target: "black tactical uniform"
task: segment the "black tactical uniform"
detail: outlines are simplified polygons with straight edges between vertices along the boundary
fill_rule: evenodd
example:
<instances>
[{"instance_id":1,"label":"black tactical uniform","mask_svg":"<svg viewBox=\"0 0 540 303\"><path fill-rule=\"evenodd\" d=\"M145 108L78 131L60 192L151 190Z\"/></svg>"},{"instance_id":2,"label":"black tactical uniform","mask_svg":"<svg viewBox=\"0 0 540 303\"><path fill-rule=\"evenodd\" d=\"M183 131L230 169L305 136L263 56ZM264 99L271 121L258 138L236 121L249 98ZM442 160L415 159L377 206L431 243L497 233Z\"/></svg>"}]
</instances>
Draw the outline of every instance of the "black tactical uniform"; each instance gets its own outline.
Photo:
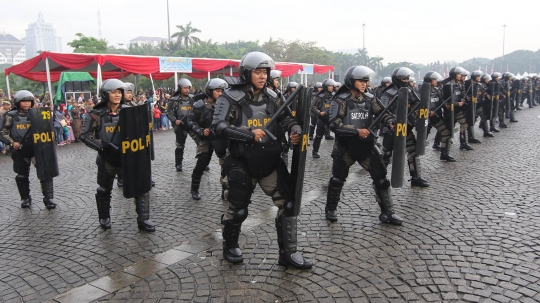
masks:
<instances>
[{"instance_id":1,"label":"black tactical uniform","mask_svg":"<svg viewBox=\"0 0 540 303\"><path fill-rule=\"evenodd\" d=\"M467 89L466 92L467 105L465 110L472 111L472 107L474 107L475 117L472 117L472 122L470 125L468 122L467 134L469 143L482 143L474 135L473 128L477 117L483 114L482 102L482 97L481 99L482 91L482 87L480 84L481 77L483 74L480 70L476 70L471 73L471 78L465 81ZM476 94L477 95L473 96L474 91L473 86L477 86Z\"/></svg>"},{"instance_id":2,"label":"black tactical uniform","mask_svg":"<svg viewBox=\"0 0 540 303\"><path fill-rule=\"evenodd\" d=\"M125 86L122 81L115 79L105 80L100 89L101 102L96 105L92 111L85 116L81 139L88 147L97 151L98 155L96 161L98 167L97 178L97 182L99 186L95 195L100 225L103 229L107 229L111 228L110 217L110 212L111 192L115 176L121 168L121 153L119 148L121 143L121 137L118 133L119 114L124 102L124 92ZM146 193L141 196L135 198L138 228L145 231L151 232L155 231L155 227L149 219L150 213L150 208L149 193ZM122 100L117 109L113 111L111 106L109 94L119 90L122 95ZM102 140L99 143L96 139Z\"/></svg>"},{"instance_id":3,"label":"black tactical uniform","mask_svg":"<svg viewBox=\"0 0 540 303\"><path fill-rule=\"evenodd\" d=\"M327 79L322 82L322 89L319 93L315 95L312 101L312 113L317 115L317 126L315 138L313 143L313 147L312 156L315 158L320 158L320 155L318 153L323 136L328 131L329 123L329 118L330 104L333 94L332 94L335 83L332 79Z\"/></svg>"},{"instance_id":4,"label":"black tactical uniform","mask_svg":"<svg viewBox=\"0 0 540 303\"><path fill-rule=\"evenodd\" d=\"M465 102L465 91L463 81L460 80L468 74L466 70L458 66L451 69L449 73L450 77L442 81L444 85L452 86L453 88L454 97L445 95L443 94L444 99L455 100L458 104L454 103L454 111L448 110L444 107L444 112L445 120L449 129L454 128L454 125L448 124L452 119L448 116L453 113L454 117L454 123L460 123L460 149L465 150L474 150L468 143L467 138L467 132L468 126L465 114L465 103L460 107L459 102ZM443 87L443 91L451 91L449 90L445 90Z\"/></svg>"},{"instance_id":5,"label":"black tactical uniform","mask_svg":"<svg viewBox=\"0 0 540 303\"><path fill-rule=\"evenodd\" d=\"M412 92L408 82L402 82L415 74L411 69L405 67L401 67L395 69L392 73L392 84L385 88L382 93L381 102L386 107L392 99L397 96L400 87L409 87L409 103L408 105L409 109L413 109L420 100L417 94ZM407 155L407 159L409 170L411 177L411 186L428 187L429 183L420 176L419 163L419 158L416 152L416 139L412 130L415 124L416 119L414 113L409 116L408 121L406 143ZM384 138L383 141L383 160L387 166L392 156L394 135L387 125L383 129ZM392 114L395 109L391 110Z\"/></svg>"},{"instance_id":6,"label":"black tactical uniform","mask_svg":"<svg viewBox=\"0 0 540 303\"><path fill-rule=\"evenodd\" d=\"M257 183L267 195L271 196L278 209L276 220L279 250L279 264L303 269L311 267L313 263L305 259L297 250L296 230L297 218L294 214L294 197L291 192L288 171L280 156L282 146L279 138L283 129L293 132L302 130L285 110L277 119L277 123L270 126L266 125L279 107L281 102L276 93L264 86L257 94L253 93L255 86L261 87L263 71L267 74L276 65L268 55L258 52L252 52L244 56L240 63L239 72L241 76L231 88L227 90L218 98L212 126L217 134L230 140L224 166L224 170L228 185L228 195L229 207L221 220L223 231L223 255L229 262L238 263L244 261L238 243L242 223L247 217L251 196ZM267 136L255 142L255 130L267 129L279 140L273 141ZM256 71L260 75L255 79L251 79L252 71Z\"/></svg>"},{"instance_id":7,"label":"black tactical uniform","mask_svg":"<svg viewBox=\"0 0 540 303\"><path fill-rule=\"evenodd\" d=\"M505 109L501 108L500 101L501 96L500 89L500 85L499 80L502 73L496 72L491 75L491 80L488 84L489 87L490 83L495 87L495 91L493 93L493 97L494 99L492 105L496 107L493 110L493 116L490 122L490 131L495 132L501 132L496 126L496 122L497 117L499 120L499 127L502 121L503 127L508 127L504 123L504 110ZM501 121L501 115L503 119Z\"/></svg>"},{"instance_id":8,"label":"black tactical uniform","mask_svg":"<svg viewBox=\"0 0 540 303\"><path fill-rule=\"evenodd\" d=\"M359 130L369 128L372 122L372 117L381 114L383 108L373 95L366 92L361 92L356 86L356 80L368 82L374 71L364 66L353 66L347 70L345 77L345 84L336 94L331 103L331 108L329 116L330 127L337 137L332 152L333 163L332 168L332 176L329 181L326 206L325 211L326 219L333 222L338 220L336 212L343 185L348 175L350 166L357 162L369 173L373 180L376 200L381 208L380 221L397 225L402 225L402 219L395 214L390 193L390 182L386 177L387 173L386 167L382 161L380 151L376 146L373 136L369 135L361 137ZM381 122L389 127L394 123L394 116L386 112ZM355 90L355 95L351 95L351 90Z\"/></svg>"},{"instance_id":9,"label":"black tactical uniform","mask_svg":"<svg viewBox=\"0 0 540 303\"><path fill-rule=\"evenodd\" d=\"M187 118L192 109L193 101L191 97L182 95L181 91L183 87L192 87L190 81L186 78L178 80L178 89L170 100L173 102L170 104L166 114L174 127L174 131L176 135L175 163L176 171L182 171L182 164L187 135L189 133L192 138L196 140L195 136L189 128ZM182 122L178 125L176 123L177 120Z\"/></svg>"},{"instance_id":10,"label":"black tactical uniform","mask_svg":"<svg viewBox=\"0 0 540 303\"><path fill-rule=\"evenodd\" d=\"M316 126L318 123L318 115L314 112L312 110L310 117L310 125L309 136L309 140L313 140L313 138L315 131ZM313 94L314 98L321 90L322 92L322 83L320 82L316 82L314 86Z\"/></svg>"},{"instance_id":11,"label":"black tactical uniform","mask_svg":"<svg viewBox=\"0 0 540 303\"><path fill-rule=\"evenodd\" d=\"M477 107L477 115L481 118L479 128L483 130L483 137L494 137L493 133L491 132L488 124L491 119L491 108L492 106L491 95L489 95L488 84L491 79L490 75L485 74L481 76L479 90L479 94ZM479 108L480 112L478 112Z\"/></svg>"},{"instance_id":12,"label":"black tactical uniform","mask_svg":"<svg viewBox=\"0 0 540 303\"><path fill-rule=\"evenodd\" d=\"M199 142L196 153L197 161L192 174L191 191L192 198L196 200L200 200L199 188L202 176L205 169L209 164L211 160L212 154L215 151L219 159L220 165L222 165L226 150L227 144L226 140L217 136L216 134L210 131L215 108L215 100L213 94L214 90L225 90L228 86L227 82L218 78L209 80L206 85L204 94L194 97L198 100L193 104L193 109L187 116L188 125L195 135L199 138ZM205 129L208 129L209 134L205 135ZM223 194L221 198L226 198Z\"/></svg>"},{"instance_id":13,"label":"black tactical uniform","mask_svg":"<svg viewBox=\"0 0 540 303\"><path fill-rule=\"evenodd\" d=\"M14 97L15 108L7 112L2 120L2 127L0 131L0 136L2 136L5 142L10 142L13 149L13 143L17 142L19 146L18 150L11 151L11 157L13 161L13 170L17 175L15 179L21 198L21 207L26 208L30 207L32 200L30 194L30 188L29 177L30 165L34 159L34 140L29 133L31 124L28 118L28 111L21 108L21 102L31 102L30 108L34 107L34 98L33 94L25 90L21 90L16 93ZM56 204L53 199L53 179L40 180L42 192L44 197L43 201L47 209L52 209L56 208Z\"/></svg>"}]
</instances>

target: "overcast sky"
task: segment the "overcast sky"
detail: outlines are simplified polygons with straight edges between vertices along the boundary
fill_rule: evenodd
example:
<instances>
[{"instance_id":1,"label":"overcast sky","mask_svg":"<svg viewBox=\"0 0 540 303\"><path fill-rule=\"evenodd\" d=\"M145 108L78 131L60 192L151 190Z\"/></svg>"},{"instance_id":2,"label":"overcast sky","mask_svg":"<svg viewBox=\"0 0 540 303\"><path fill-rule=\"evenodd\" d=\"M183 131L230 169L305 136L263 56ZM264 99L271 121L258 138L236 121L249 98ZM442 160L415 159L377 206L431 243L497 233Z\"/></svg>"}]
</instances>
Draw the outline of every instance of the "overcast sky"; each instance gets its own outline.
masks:
<instances>
[{"instance_id":1,"label":"overcast sky","mask_svg":"<svg viewBox=\"0 0 540 303\"><path fill-rule=\"evenodd\" d=\"M275 0L271 1L241 0L216 1L194 0L189 1L169 0L171 34L177 31L176 25L184 25L191 21L193 26L201 30L196 36L204 40L211 39L215 42L232 42L238 40L252 40L267 41L270 37L288 40L316 41L318 45L332 51L362 48L363 40L362 24L365 24L365 46L371 56L380 56L384 58L384 63L406 61L426 64L437 60L444 61L454 60L459 62L475 57L494 58L503 55L503 25L506 23L505 54L520 49L537 51L540 47L540 27L537 20L540 9L540 0L506 1L495 0L487 1L458 0L450 1L422 1L418 0L398 1L364 1L360 0L334 1L313 0L309 1ZM21 39L30 23L37 21L39 11L43 13L45 22L52 23L62 40L64 52L72 52L66 43L76 38L75 33L80 32L87 36L99 37L97 11L101 13L101 36L111 44L125 43L138 36L153 36L167 38L167 0L56 0L40 1L20 0L14 1L2 0L3 4L0 10L0 29Z\"/></svg>"}]
</instances>

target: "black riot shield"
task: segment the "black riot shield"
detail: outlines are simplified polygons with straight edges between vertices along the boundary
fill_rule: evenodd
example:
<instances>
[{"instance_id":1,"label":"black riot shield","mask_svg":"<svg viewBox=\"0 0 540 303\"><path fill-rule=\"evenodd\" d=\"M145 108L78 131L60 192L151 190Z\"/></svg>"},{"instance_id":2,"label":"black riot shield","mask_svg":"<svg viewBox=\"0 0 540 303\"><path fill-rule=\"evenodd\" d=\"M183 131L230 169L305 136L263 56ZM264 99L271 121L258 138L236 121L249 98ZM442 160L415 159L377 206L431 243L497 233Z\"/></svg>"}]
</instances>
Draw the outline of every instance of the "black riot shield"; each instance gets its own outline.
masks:
<instances>
[{"instance_id":1,"label":"black riot shield","mask_svg":"<svg viewBox=\"0 0 540 303\"><path fill-rule=\"evenodd\" d=\"M296 108L295 119L302 129L301 138L301 142L297 145L293 145L293 150L290 175L291 179L292 192L294 193L294 215L298 216L300 212L304 177L306 159L307 155L308 142L308 138L310 119L311 105L312 89L302 87Z\"/></svg>"},{"instance_id":2,"label":"black riot shield","mask_svg":"<svg viewBox=\"0 0 540 303\"><path fill-rule=\"evenodd\" d=\"M454 116L454 106L457 102L459 97L455 95L453 85L451 84L447 84L443 86L443 97L445 101L449 106L449 109L445 106L443 107L444 111L444 116L447 128L450 132L451 139L454 135L454 123L455 125Z\"/></svg>"},{"instance_id":3,"label":"black riot shield","mask_svg":"<svg viewBox=\"0 0 540 303\"><path fill-rule=\"evenodd\" d=\"M532 80L529 80L528 93L528 103L530 109L534 104L533 84Z\"/></svg>"},{"instance_id":4,"label":"black riot shield","mask_svg":"<svg viewBox=\"0 0 540 303\"><path fill-rule=\"evenodd\" d=\"M509 116L511 120L514 120L514 112L513 108L514 108L513 104L514 100L514 95L511 90L512 88L510 84L510 81L506 81L505 83L506 93L506 110L508 114L509 112Z\"/></svg>"},{"instance_id":5,"label":"black riot shield","mask_svg":"<svg viewBox=\"0 0 540 303\"><path fill-rule=\"evenodd\" d=\"M126 198L137 197L150 191L151 187L151 121L149 121L148 106L125 107L120 111L119 128L119 133L121 140L121 147L120 145L122 171L124 180L123 193Z\"/></svg>"},{"instance_id":6,"label":"black riot shield","mask_svg":"<svg viewBox=\"0 0 540 303\"><path fill-rule=\"evenodd\" d=\"M515 80L513 85L515 92L515 108L518 108L522 102L522 96L523 98L522 90L523 84L522 80Z\"/></svg>"},{"instance_id":7,"label":"black riot shield","mask_svg":"<svg viewBox=\"0 0 540 303\"><path fill-rule=\"evenodd\" d=\"M425 155L425 146L427 134L427 128L429 116L429 110L431 87L431 83L424 82L420 89L420 101L418 110L419 110L416 123L417 138L416 143L416 154L421 155Z\"/></svg>"},{"instance_id":8,"label":"black riot shield","mask_svg":"<svg viewBox=\"0 0 540 303\"><path fill-rule=\"evenodd\" d=\"M35 166L36 166L37 176L39 180L46 180L51 179L59 175L59 171L56 150L56 142L55 144L53 121L49 108L33 108L29 110L28 118L29 118L31 125L30 133L27 136L32 136L32 140L34 148Z\"/></svg>"},{"instance_id":9,"label":"black riot shield","mask_svg":"<svg viewBox=\"0 0 540 303\"><path fill-rule=\"evenodd\" d=\"M396 110L396 123L394 127L394 146L392 162L392 167L391 184L393 188L403 187L404 170L406 151L407 126L408 108L408 99L409 93L408 89L403 87L399 89Z\"/></svg>"},{"instance_id":10,"label":"black riot shield","mask_svg":"<svg viewBox=\"0 0 540 303\"><path fill-rule=\"evenodd\" d=\"M471 131L474 137L474 126L476 114L476 107L478 100L478 85L480 84L473 82L471 79L470 89L471 93L470 95L470 99L467 103L466 114L466 120L468 125L471 126Z\"/></svg>"}]
</instances>

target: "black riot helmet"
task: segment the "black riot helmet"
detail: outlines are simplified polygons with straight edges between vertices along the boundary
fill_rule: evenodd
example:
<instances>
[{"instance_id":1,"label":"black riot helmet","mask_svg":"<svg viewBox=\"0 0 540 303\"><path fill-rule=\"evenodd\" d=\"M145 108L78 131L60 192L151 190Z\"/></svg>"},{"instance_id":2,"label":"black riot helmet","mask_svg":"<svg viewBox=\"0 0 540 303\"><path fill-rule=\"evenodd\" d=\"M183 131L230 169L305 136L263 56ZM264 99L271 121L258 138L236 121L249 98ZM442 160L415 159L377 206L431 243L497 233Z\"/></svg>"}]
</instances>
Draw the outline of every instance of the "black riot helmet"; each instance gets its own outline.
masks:
<instances>
[{"instance_id":1,"label":"black riot helmet","mask_svg":"<svg viewBox=\"0 0 540 303\"><path fill-rule=\"evenodd\" d=\"M370 81L372 76L375 74L374 71L369 68L365 66L351 66L347 71L345 75L345 87L349 89L355 88L355 81L358 80Z\"/></svg>"},{"instance_id":2,"label":"black riot helmet","mask_svg":"<svg viewBox=\"0 0 540 303\"><path fill-rule=\"evenodd\" d=\"M261 52L251 52L243 56L240 62L239 69L240 78L243 82L247 84L251 84L251 71L258 69L266 69L268 75L270 76L270 71L275 68L275 63L273 59L269 56Z\"/></svg>"},{"instance_id":3,"label":"black riot helmet","mask_svg":"<svg viewBox=\"0 0 540 303\"><path fill-rule=\"evenodd\" d=\"M529 79L529 76L524 76L521 80L525 82L529 81L530 77Z\"/></svg>"},{"instance_id":4,"label":"black riot helmet","mask_svg":"<svg viewBox=\"0 0 540 303\"><path fill-rule=\"evenodd\" d=\"M497 72L496 72L492 74L491 77L492 80L496 80L496 79L501 77L502 76L501 73Z\"/></svg>"},{"instance_id":5,"label":"black riot helmet","mask_svg":"<svg viewBox=\"0 0 540 303\"><path fill-rule=\"evenodd\" d=\"M277 78L281 78L282 71L278 70L271 70L270 73L269 81Z\"/></svg>"},{"instance_id":6,"label":"black riot helmet","mask_svg":"<svg viewBox=\"0 0 540 303\"><path fill-rule=\"evenodd\" d=\"M477 77L481 77L483 74L483 72L479 70L476 70L472 72L471 74L471 78L473 81L477 81L476 80Z\"/></svg>"},{"instance_id":7,"label":"black riot helmet","mask_svg":"<svg viewBox=\"0 0 540 303\"><path fill-rule=\"evenodd\" d=\"M213 90L217 89L221 89L226 90L224 89L228 88L228 83L224 80L219 78L215 78L208 81L205 87L205 94L209 97L213 97Z\"/></svg>"},{"instance_id":8,"label":"black riot helmet","mask_svg":"<svg viewBox=\"0 0 540 303\"><path fill-rule=\"evenodd\" d=\"M178 81L178 88L180 89L184 87L189 86L191 90L192 85L190 81L191 80L185 79L187 78L183 78Z\"/></svg>"},{"instance_id":9,"label":"black riot helmet","mask_svg":"<svg viewBox=\"0 0 540 303\"><path fill-rule=\"evenodd\" d=\"M414 72L410 69L406 67L400 67L393 70L391 78L392 79L392 83L398 87L406 87L408 84L408 82L402 82L401 80L407 79L413 76L414 76Z\"/></svg>"},{"instance_id":10,"label":"black riot helmet","mask_svg":"<svg viewBox=\"0 0 540 303\"><path fill-rule=\"evenodd\" d=\"M30 92L26 90L19 90L14 96L14 104L17 109L20 109L20 102L25 101L31 101L31 109L34 105L34 95Z\"/></svg>"},{"instance_id":11,"label":"black riot helmet","mask_svg":"<svg viewBox=\"0 0 540 303\"><path fill-rule=\"evenodd\" d=\"M481 82L486 84L491 80L491 76L487 74L485 74L481 76Z\"/></svg>"},{"instance_id":12,"label":"black riot helmet","mask_svg":"<svg viewBox=\"0 0 540 303\"><path fill-rule=\"evenodd\" d=\"M433 80L439 81L438 82L443 80L443 78L439 73L432 71L428 72L424 75L423 81L427 83L431 83L432 79Z\"/></svg>"},{"instance_id":13,"label":"black riot helmet","mask_svg":"<svg viewBox=\"0 0 540 303\"><path fill-rule=\"evenodd\" d=\"M135 88L134 84L128 82L124 82L125 86L125 91L128 92L126 91L130 91L134 92L135 90Z\"/></svg>"},{"instance_id":14,"label":"black riot helmet","mask_svg":"<svg viewBox=\"0 0 540 303\"><path fill-rule=\"evenodd\" d=\"M381 86L385 86L387 82L388 83L391 83L391 77L384 77L381 81Z\"/></svg>"},{"instance_id":15,"label":"black riot helmet","mask_svg":"<svg viewBox=\"0 0 540 303\"><path fill-rule=\"evenodd\" d=\"M293 87L295 90L298 86L298 83L296 82L289 82L286 87L286 92L292 92Z\"/></svg>"},{"instance_id":16,"label":"black riot helmet","mask_svg":"<svg viewBox=\"0 0 540 303\"><path fill-rule=\"evenodd\" d=\"M467 71L463 68L458 66L450 69L449 74L450 78L455 79L456 79L456 75L459 74L463 75L464 73L466 76Z\"/></svg>"},{"instance_id":17,"label":"black riot helmet","mask_svg":"<svg viewBox=\"0 0 540 303\"><path fill-rule=\"evenodd\" d=\"M322 82L316 82L314 86L314 88L319 89L317 88L322 88Z\"/></svg>"},{"instance_id":18,"label":"black riot helmet","mask_svg":"<svg viewBox=\"0 0 540 303\"><path fill-rule=\"evenodd\" d=\"M511 80L515 79L515 75L509 72L507 72L503 75L503 79L506 81L513 81Z\"/></svg>"},{"instance_id":19,"label":"black riot helmet","mask_svg":"<svg viewBox=\"0 0 540 303\"><path fill-rule=\"evenodd\" d=\"M124 98L125 84L121 81L117 79L108 79L103 82L101 86L100 91L101 103L104 103L109 101L109 93L110 93L116 90L120 90L122 94L121 104L122 103L124 103Z\"/></svg>"},{"instance_id":20,"label":"black riot helmet","mask_svg":"<svg viewBox=\"0 0 540 303\"><path fill-rule=\"evenodd\" d=\"M324 79L322 83L323 90L326 92L330 92L328 87L331 86L333 91L333 87L334 87L336 82L334 80L330 79Z\"/></svg>"}]
</instances>

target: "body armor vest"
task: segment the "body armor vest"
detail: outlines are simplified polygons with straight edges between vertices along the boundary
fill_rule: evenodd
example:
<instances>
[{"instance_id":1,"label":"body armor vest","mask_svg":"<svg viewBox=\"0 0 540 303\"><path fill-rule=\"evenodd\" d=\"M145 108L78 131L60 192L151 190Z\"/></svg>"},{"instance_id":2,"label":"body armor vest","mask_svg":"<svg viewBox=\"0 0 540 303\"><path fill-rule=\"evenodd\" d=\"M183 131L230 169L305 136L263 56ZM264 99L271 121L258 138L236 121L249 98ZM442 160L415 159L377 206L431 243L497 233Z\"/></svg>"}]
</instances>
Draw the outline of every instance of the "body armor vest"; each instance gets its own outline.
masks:
<instances>
[{"instance_id":1,"label":"body armor vest","mask_svg":"<svg viewBox=\"0 0 540 303\"><path fill-rule=\"evenodd\" d=\"M19 113L18 113L13 116L13 124L10 131L10 135L12 139L16 142L20 142L20 141L25 135L28 131L30 127L31 124L27 116L20 116ZM28 138L28 134L24 141L29 141Z\"/></svg>"},{"instance_id":2,"label":"body armor vest","mask_svg":"<svg viewBox=\"0 0 540 303\"><path fill-rule=\"evenodd\" d=\"M181 120L188 115L192 108L192 104L190 100L179 99L178 103L177 116L178 119Z\"/></svg>"},{"instance_id":3,"label":"body armor vest","mask_svg":"<svg viewBox=\"0 0 540 303\"><path fill-rule=\"evenodd\" d=\"M121 142L120 130L117 126L119 121L119 115L112 116L114 115L105 115L104 117L100 117L101 119L101 127L99 131L99 138L104 142L115 144L117 146L119 146Z\"/></svg>"},{"instance_id":4,"label":"body armor vest","mask_svg":"<svg viewBox=\"0 0 540 303\"><path fill-rule=\"evenodd\" d=\"M436 89L431 89L430 92L430 103L429 108L434 110L435 109L439 106L441 101L439 95L439 91Z\"/></svg>"},{"instance_id":5,"label":"body armor vest","mask_svg":"<svg viewBox=\"0 0 540 303\"><path fill-rule=\"evenodd\" d=\"M368 129L372 122L372 116L370 106L368 102L364 102L360 103L352 100L347 100L347 107L346 114L343 120L343 125L352 125L356 129Z\"/></svg>"}]
</instances>

